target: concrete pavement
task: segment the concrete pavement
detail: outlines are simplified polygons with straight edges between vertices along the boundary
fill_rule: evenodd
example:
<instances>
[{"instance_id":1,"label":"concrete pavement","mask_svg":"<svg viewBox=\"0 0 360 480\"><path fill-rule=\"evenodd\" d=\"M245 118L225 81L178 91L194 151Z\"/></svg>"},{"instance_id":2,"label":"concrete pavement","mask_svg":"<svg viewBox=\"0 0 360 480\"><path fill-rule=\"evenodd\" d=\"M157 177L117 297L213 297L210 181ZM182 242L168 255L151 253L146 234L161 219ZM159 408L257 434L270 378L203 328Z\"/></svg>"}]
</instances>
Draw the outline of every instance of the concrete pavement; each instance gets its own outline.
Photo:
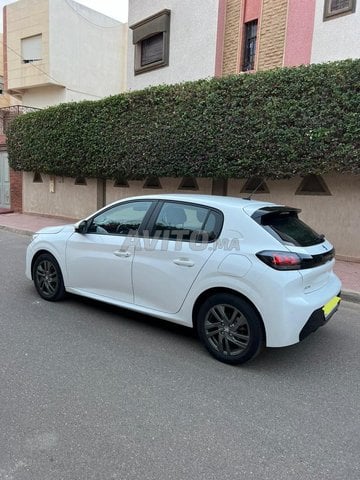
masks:
<instances>
[{"instance_id":1,"label":"concrete pavement","mask_svg":"<svg viewBox=\"0 0 360 480\"><path fill-rule=\"evenodd\" d=\"M78 219L63 218L31 214L11 213L0 214L0 229L3 229L26 235L30 235L42 228L49 226L63 225L71 223L75 223ZM348 262L337 260L335 267L335 271L342 281L343 287L343 298L346 300L360 303L360 263Z\"/></svg>"}]
</instances>

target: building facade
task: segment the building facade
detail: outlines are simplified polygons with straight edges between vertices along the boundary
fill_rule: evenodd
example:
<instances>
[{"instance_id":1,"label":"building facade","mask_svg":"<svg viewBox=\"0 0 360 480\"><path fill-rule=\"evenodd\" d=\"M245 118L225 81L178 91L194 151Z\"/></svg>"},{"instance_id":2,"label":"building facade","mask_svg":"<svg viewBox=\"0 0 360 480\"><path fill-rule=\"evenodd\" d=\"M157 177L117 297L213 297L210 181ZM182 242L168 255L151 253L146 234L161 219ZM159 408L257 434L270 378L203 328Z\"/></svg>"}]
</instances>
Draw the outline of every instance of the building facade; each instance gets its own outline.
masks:
<instances>
[{"instance_id":1,"label":"building facade","mask_svg":"<svg viewBox=\"0 0 360 480\"><path fill-rule=\"evenodd\" d=\"M218 0L180 0L155 0L151 1L131 0L129 4L128 59L128 66L127 89L132 90L138 90L150 85L175 83L186 80L193 80L210 77L214 75L216 49L218 12Z\"/></svg>"},{"instance_id":2,"label":"building facade","mask_svg":"<svg viewBox=\"0 0 360 480\"><path fill-rule=\"evenodd\" d=\"M4 7L4 85L7 92L20 98L24 105L41 108L59 103L86 99L95 100L125 90L126 66L125 58L127 26L71 0L20 0Z\"/></svg>"},{"instance_id":3,"label":"building facade","mask_svg":"<svg viewBox=\"0 0 360 480\"><path fill-rule=\"evenodd\" d=\"M360 9L355 0L197 0L195 6L193 0L131 0L129 4L128 71L127 81L128 89L134 90L153 85L175 83L203 78L263 70L360 57Z\"/></svg>"},{"instance_id":4,"label":"building facade","mask_svg":"<svg viewBox=\"0 0 360 480\"><path fill-rule=\"evenodd\" d=\"M15 116L37 108L44 108L61 103L84 100L95 100L125 91L126 82L127 25L92 10L71 0L19 0L3 8L3 51L0 64L3 68L3 90L0 98L0 208L10 208L21 211L23 200L22 173L10 171L8 167L5 131L10 120ZM25 106L16 109L12 105Z\"/></svg>"}]
</instances>

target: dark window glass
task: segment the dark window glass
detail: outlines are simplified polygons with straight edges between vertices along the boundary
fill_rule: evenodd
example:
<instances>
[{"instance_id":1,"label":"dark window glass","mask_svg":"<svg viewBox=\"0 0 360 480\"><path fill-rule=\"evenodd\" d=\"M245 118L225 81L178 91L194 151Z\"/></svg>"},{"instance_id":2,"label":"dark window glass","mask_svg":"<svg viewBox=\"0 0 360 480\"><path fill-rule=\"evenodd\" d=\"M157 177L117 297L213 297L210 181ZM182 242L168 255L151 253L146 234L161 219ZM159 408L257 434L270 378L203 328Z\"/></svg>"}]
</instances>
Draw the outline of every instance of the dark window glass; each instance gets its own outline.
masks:
<instances>
[{"instance_id":1,"label":"dark window glass","mask_svg":"<svg viewBox=\"0 0 360 480\"><path fill-rule=\"evenodd\" d=\"M152 202L148 201L137 201L129 203L115 206L94 217L88 230L88 233L93 233L119 235L135 234L139 228Z\"/></svg>"},{"instance_id":2,"label":"dark window glass","mask_svg":"<svg viewBox=\"0 0 360 480\"><path fill-rule=\"evenodd\" d=\"M255 21L249 22L245 24L245 29L244 46L242 67L242 71L254 70L255 64L256 48L257 34L257 30L258 22L256 19Z\"/></svg>"},{"instance_id":3,"label":"dark window glass","mask_svg":"<svg viewBox=\"0 0 360 480\"><path fill-rule=\"evenodd\" d=\"M219 235L221 227L221 218L220 214L205 207L172 202L165 202L162 207L156 220L154 228L153 235L159 238L167 238L175 240L181 240L199 242L206 242L215 240Z\"/></svg>"},{"instance_id":4,"label":"dark window glass","mask_svg":"<svg viewBox=\"0 0 360 480\"><path fill-rule=\"evenodd\" d=\"M33 183L43 183L43 180L41 174L39 172L35 172L34 175L33 179Z\"/></svg>"},{"instance_id":5,"label":"dark window glass","mask_svg":"<svg viewBox=\"0 0 360 480\"><path fill-rule=\"evenodd\" d=\"M303 178L299 187L295 193L297 195L332 195L324 180L321 176L310 174Z\"/></svg>"},{"instance_id":6,"label":"dark window glass","mask_svg":"<svg viewBox=\"0 0 360 480\"><path fill-rule=\"evenodd\" d=\"M260 177L254 176L249 179L248 179L244 185L241 190L241 193L248 193L252 194L269 193L269 189L265 180L266 179L264 179Z\"/></svg>"},{"instance_id":7,"label":"dark window glass","mask_svg":"<svg viewBox=\"0 0 360 480\"><path fill-rule=\"evenodd\" d=\"M163 57L163 33L159 33L146 39L141 42L141 66L148 65L160 61L162 61Z\"/></svg>"},{"instance_id":8,"label":"dark window glass","mask_svg":"<svg viewBox=\"0 0 360 480\"><path fill-rule=\"evenodd\" d=\"M276 212L265 215L261 217L261 225L273 236L286 245L302 246L304 247L318 244L324 242L324 237L315 232L312 228L307 225L298 218L297 213L292 211L293 212Z\"/></svg>"}]
</instances>

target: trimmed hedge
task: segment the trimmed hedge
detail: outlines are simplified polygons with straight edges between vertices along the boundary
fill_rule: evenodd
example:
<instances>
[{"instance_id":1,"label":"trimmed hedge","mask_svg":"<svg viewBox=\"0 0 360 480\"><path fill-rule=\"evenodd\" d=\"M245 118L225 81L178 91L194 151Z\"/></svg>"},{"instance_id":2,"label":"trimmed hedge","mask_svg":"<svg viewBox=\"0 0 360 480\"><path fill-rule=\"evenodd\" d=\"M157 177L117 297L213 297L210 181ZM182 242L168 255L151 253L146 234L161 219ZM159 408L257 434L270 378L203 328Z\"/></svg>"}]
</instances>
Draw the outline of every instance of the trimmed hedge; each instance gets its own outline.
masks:
<instances>
[{"instance_id":1,"label":"trimmed hedge","mask_svg":"<svg viewBox=\"0 0 360 480\"><path fill-rule=\"evenodd\" d=\"M14 170L35 171L56 175L107 178L142 178L148 176L186 176L236 178L258 175L273 178L289 177L294 175L323 174L330 171L360 173L359 151L360 125L360 60L338 62L239 75L167 86L159 86L110 97L103 100L64 104L18 117L8 130L8 148L10 165Z\"/></svg>"}]
</instances>

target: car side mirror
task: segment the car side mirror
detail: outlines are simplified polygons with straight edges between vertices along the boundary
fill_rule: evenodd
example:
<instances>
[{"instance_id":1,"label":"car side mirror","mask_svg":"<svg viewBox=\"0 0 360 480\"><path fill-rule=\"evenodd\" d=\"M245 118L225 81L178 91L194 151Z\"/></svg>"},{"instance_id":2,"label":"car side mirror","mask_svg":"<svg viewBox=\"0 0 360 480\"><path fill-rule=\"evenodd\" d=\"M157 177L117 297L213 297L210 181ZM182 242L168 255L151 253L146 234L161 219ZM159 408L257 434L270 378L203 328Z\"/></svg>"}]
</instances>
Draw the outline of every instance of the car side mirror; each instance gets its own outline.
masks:
<instances>
[{"instance_id":1,"label":"car side mirror","mask_svg":"<svg viewBox=\"0 0 360 480\"><path fill-rule=\"evenodd\" d=\"M75 232L79 233L80 234L85 234L87 231L88 224L86 220L83 220L75 224Z\"/></svg>"}]
</instances>

